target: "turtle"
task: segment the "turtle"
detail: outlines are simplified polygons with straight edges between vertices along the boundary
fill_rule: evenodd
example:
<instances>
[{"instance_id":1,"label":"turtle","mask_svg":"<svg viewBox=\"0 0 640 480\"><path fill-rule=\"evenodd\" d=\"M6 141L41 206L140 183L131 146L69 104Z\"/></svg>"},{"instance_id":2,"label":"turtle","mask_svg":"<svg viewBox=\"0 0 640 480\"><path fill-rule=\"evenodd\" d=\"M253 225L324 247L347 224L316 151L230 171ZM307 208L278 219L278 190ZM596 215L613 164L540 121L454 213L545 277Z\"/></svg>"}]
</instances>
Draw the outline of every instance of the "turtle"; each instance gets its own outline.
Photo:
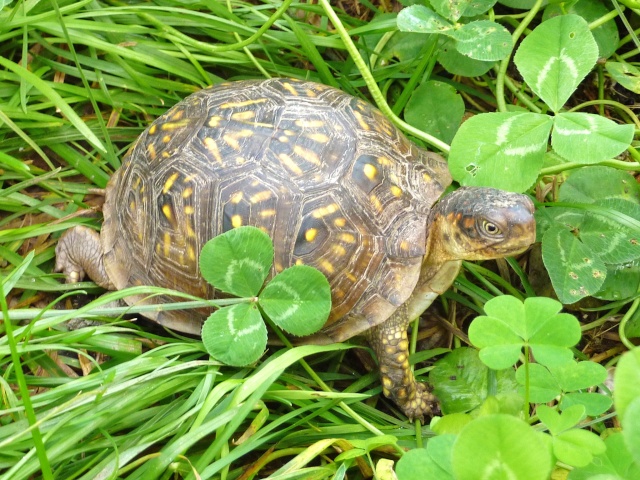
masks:
<instances>
[{"instance_id":1,"label":"turtle","mask_svg":"<svg viewBox=\"0 0 640 480\"><path fill-rule=\"evenodd\" d=\"M455 279L464 260L485 260L523 253L535 240L534 204L527 195L482 187L460 187L442 196L453 182L445 158L413 143L377 109L364 100L317 82L282 78L263 80L242 80L218 84L189 95L153 122L138 138L106 186L101 234L86 226L76 226L64 233L57 245L55 270L64 273L68 282L78 282L86 275L107 290L143 285L163 286L210 299L217 294L199 273L199 251L210 238L241 225L252 225L268 233L274 242L274 263L271 276L296 263L313 266L323 272L331 285L332 311L322 331L302 340L326 345L364 334L378 358L383 393L394 401L409 419L423 419L437 412L437 400L427 385L416 381L409 364L407 329ZM198 335L208 311L165 311L145 314L154 321L176 331ZM171 302L171 297L126 297L128 304Z\"/></svg>"}]
</instances>

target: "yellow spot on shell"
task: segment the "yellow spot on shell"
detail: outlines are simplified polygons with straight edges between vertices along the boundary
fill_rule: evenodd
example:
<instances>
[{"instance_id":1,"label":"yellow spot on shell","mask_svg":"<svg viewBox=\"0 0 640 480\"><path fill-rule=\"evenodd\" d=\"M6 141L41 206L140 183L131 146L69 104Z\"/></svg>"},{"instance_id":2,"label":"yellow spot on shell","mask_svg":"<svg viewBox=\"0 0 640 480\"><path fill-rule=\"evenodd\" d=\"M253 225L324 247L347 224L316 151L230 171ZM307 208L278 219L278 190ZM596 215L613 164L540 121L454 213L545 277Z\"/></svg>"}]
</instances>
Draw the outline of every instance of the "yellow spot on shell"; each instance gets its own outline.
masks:
<instances>
[{"instance_id":1,"label":"yellow spot on shell","mask_svg":"<svg viewBox=\"0 0 640 480\"><path fill-rule=\"evenodd\" d=\"M295 264L298 265L303 265L304 263L302 259L298 258L297 260L296 258Z\"/></svg>"},{"instance_id":2,"label":"yellow spot on shell","mask_svg":"<svg viewBox=\"0 0 640 480\"><path fill-rule=\"evenodd\" d=\"M187 198L189 198L193 193L193 189L190 187L188 187L184 189L181 196L186 199Z\"/></svg>"},{"instance_id":3,"label":"yellow spot on shell","mask_svg":"<svg viewBox=\"0 0 640 480\"><path fill-rule=\"evenodd\" d=\"M346 254L346 250L342 245L336 244L334 246L333 244L332 250L335 254L339 256L343 256Z\"/></svg>"},{"instance_id":4,"label":"yellow spot on shell","mask_svg":"<svg viewBox=\"0 0 640 480\"><path fill-rule=\"evenodd\" d=\"M268 190L264 190L255 194L250 197L250 202L253 204L261 202L270 199L272 195L272 192Z\"/></svg>"},{"instance_id":5,"label":"yellow spot on shell","mask_svg":"<svg viewBox=\"0 0 640 480\"><path fill-rule=\"evenodd\" d=\"M177 121L182 119L184 115L184 110L178 110L172 115L171 119L174 121Z\"/></svg>"},{"instance_id":6,"label":"yellow spot on shell","mask_svg":"<svg viewBox=\"0 0 640 480\"><path fill-rule=\"evenodd\" d=\"M153 160L155 159L157 155L156 150L154 144L150 143L147 147L147 151L150 158Z\"/></svg>"},{"instance_id":7,"label":"yellow spot on shell","mask_svg":"<svg viewBox=\"0 0 640 480\"><path fill-rule=\"evenodd\" d=\"M194 238L195 236L195 232L193 229L192 224L189 218L189 220L186 224L186 225L187 236L190 238Z\"/></svg>"},{"instance_id":8,"label":"yellow spot on shell","mask_svg":"<svg viewBox=\"0 0 640 480\"><path fill-rule=\"evenodd\" d=\"M170 190L175 182L179 175L179 173L173 173L166 181L163 187L162 193L165 194Z\"/></svg>"},{"instance_id":9,"label":"yellow spot on shell","mask_svg":"<svg viewBox=\"0 0 640 480\"><path fill-rule=\"evenodd\" d=\"M328 143L330 137L326 135L321 133L312 133L306 136L308 137L308 138L319 143L323 144Z\"/></svg>"},{"instance_id":10,"label":"yellow spot on shell","mask_svg":"<svg viewBox=\"0 0 640 480\"><path fill-rule=\"evenodd\" d=\"M166 204L162 206L162 211L164 216L170 221L174 220L173 219L173 212L171 206L167 204Z\"/></svg>"},{"instance_id":11,"label":"yellow spot on shell","mask_svg":"<svg viewBox=\"0 0 640 480\"><path fill-rule=\"evenodd\" d=\"M239 134L226 134L222 136L223 141L230 147L235 150L238 151L240 150L239 138Z\"/></svg>"},{"instance_id":12,"label":"yellow spot on shell","mask_svg":"<svg viewBox=\"0 0 640 480\"><path fill-rule=\"evenodd\" d=\"M242 218L241 216L236 214L232 216L231 221L232 227L235 228L242 226L243 222Z\"/></svg>"},{"instance_id":13,"label":"yellow spot on shell","mask_svg":"<svg viewBox=\"0 0 640 480\"><path fill-rule=\"evenodd\" d=\"M400 197L402 194L403 193L401 188L396 185L392 185L390 189L392 194L396 197Z\"/></svg>"},{"instance_id":14,"label":"yellow spot on shell","mask_svg":"<svg viewBox=\"0 0 640 480\"><path fill-rule=\"evenodd\" d=\"M231 119L235 121L240 121L249 120L255 118L256 114L256 112L252 110L247 110L249 111L238 112L231 115Z\"/></svg>"},{"instance_id":15,"label":"yellow spot on shell","mask_svg":"<svg viewBox=\"0 0 640 480\"><path fill-rule=\"evenodd\" d=\"M321 218L325 216L330 215L338 211L339 207L337 204L334 203L329 205L315 209L312 214L314 218Z\"/></svg>"},{"instance_id":16,"label":"yellow spot on shell","mask_svg":"<svg viewBox=\"0 0 640 480\"><path fill-rule=\"evenodd\" d=\"M207 149L218 163L221 164L223 163L222 160L216 141L209 137L206 137L203 141L205 146Z\"/></svg>"},{"instance_id":17,"label":"yellow spot on shell","mask_svg":"<svg viewBox=\"0 0 640 480\"><path fill-rule=\"evenodd\" d=\"M157 131L157 124L153 124L149 129L148 133L152 135L154 135Z\"/></svg>"},{"instance_id":18,"label":"yellow spot on shell","mask_svg":"<svg viewBox=\"0 0 640 480\"><path fill-rule=\"evenodd\" d=\"M346 219L342 217L341 217L334 219L334 224L335 226L340 228L345 226L346 224Z\"/></svg>"},{"instance_id":19,"label":"yellow spot on shell","mask_svg":"<svg viewBox=\"0 0 640 480\"><path fill-rule=\"evenodd\" d=\"M184 126L188 125L188 121L182 121L170 122L162 123L161 126L161 130L166 131L172 131L177 130L184 127Z\"/></svg>"},{"instance_id":20,"label":"yellow spot on shell","mask_svg":"<svg viewBox=\"0 0 640 480\"><path fill-rule=\"evenodd\" d=\"M282 85L288 92L295 96L297 96L299 95L297 90L289 83L284 82Z\"/></svg>"},{"instance_id":21,"label":"yellow spot on shell","mask_svg":"<svg viewBox=\"0 0 640 480\"><path fill-rule=\"evenodd\" d=\"M162 139L163 143L167 143L171 140L171 136L169 135L164 135Z\"/></svg>"},{"instance_id":22,"label":"yellow spot on shell","mask_svg":"<svg viewBox=\"0 0 640 480\"><path fill-rule=\"evenodd\" d=\"M320 266L326 273L331 274L335 272L335 268L334 268L333 264L328 261L325 260L320 263Z\"/></svg>"},{"instance_id":23,"label":"yellow spot on shell","mask_svg":"<svg viewBox=\"0 0 640 480\"><path fill-rule=\"evenodd\" d=\"M235 192L231 197L230 201L234 204L238 204L243 198L243 192L241 191L237 191L239 192Z\"/></svg>"},{"instance_id":24,"label":"yellow spot on shell","mask_svg":"<svg viewBox=\"0 0 640 480\"><path fill-rule=\"evenodd\" d=\"M194 246L189 245L187 248L187 254L191 262L195 262L196 258L195 251L193 247Z\"/></svg>"},{"instance_id":25,"label":"yellow spot on shell","mask_svg":"<svg viewBox=\"0 0 640 480\"><path fill-rule=\"evenodd\" d=\"M377 176L378 172L378 169L373 165L368 163L364 165L363 170L366 177L370 180L375 180Z\"/></svg>"},{"instance_id":26,"label":"yellow spot on shell","mask_svg":"<svg viewBox=\"0 0 640 480\"><path fill-rule=\"evenodd\" d=\"M382 205L379 199L376 195L372 194L369 197L373 207L378 213L382 212Z\"/></svg>"},{"instance_id":27,"label":"yellow spot on shell","mask_svg":"<svg viewBox=\"0 0 640 480\"><path fill-rule=\"evenodd\" d=\"M346 272L345 275L348 280L352 283L356 283L357 281L357 277L351 273L350 272Z\"/></svg>"},{"instance_id":28,"label":"yellow spot on shell","mask_svg":"<svg viewBox=\"0 0 640 480\"><path fill-rule=\"evenodd\" d=\"M208 125L210 127L215 128L219 126L222 119L220 116L213 116L209 118Z\"/></svg>"},{"instance_id":29,"label":"yellow spot on shell","mask_svg":"<svg viewBox=\"0 0 640 480\"><path fill-rule=\"evenodd\" d=\"M383 166L386 166L391 164L391 161L386 157L382 156L377 158L378 162L378 163Z\"/></svg>"},{"instance_id":30,"label":"yellow spot on shell","mask_svg":"<svg viewBox=\"0 0 640 480\"><path fill-rule=\"evenodd\" d=\"M282 134L279 138L278 136L278 141L280 141L282 143L287 143L289 142L289 138L287 136L283 135Z\"/></svg>"},{"instance_id":31,"label":"yellow spot on shell","mask_svg":"<svg viewBox=\"0 0 640 480\"><path fill-rule=\"evenodd\" d=\"M354 235L350 233L346 233L346 232L340 234L340 240L346 243L351 244L355 243L356 239Z\"/></svg>"},{"instance_id":32,"label":"yellow spot on shell","mask_svg":"<svg viewBox=\"0 0 640 480\"><path fill-rule=\"evenodd\" d=\"M321 166L321 162L319 157L316 153L311 150L305 148L298 145L295 145L293 149L294 153L309 162L317 166Z\"/></svg>"},{"instance_id":33,"label":"yellow spot on shell","mask_svg":"<svg viewBox=\"0 0 640 480\"><path fill-rule=\"evenodd\" d=\"M169 258L171 245L171 240L170 233L165 231L164 236L163 246L164 248L164 256Z\"/></svg>"},{"instance_id":34,"label":"yellow spot on shell","mask_svg":"<svg viewBox=\"0 0 640 480\"><path fill-rule=\"evenodd\" d=\"M316 228L309 228L309 229L305 231L305 238L307 242L313 242L316 237L318 232Z\"/></svg>"},{"instance_id":35,"label":"yellow spot on shell","mask_svg":"<svg viewBox=\"0 0 640 480\"><path fill-rule=\"evenodd\" d=\"M369 125L365 122L364 117L359 112L355 111L353 113L361 128L366 131L369 131L370 129Z\"/></svg>"},{"instance_id":36,"label":"yellow spot on shell","mask_svg":"<svg viewBox=\"0 0 640 480\"><path fill-rule=\"evenodd\" d=\"M432 181L432 177L428 174L423 172L422 176L424 181L428 183L431 183Z\"/></svg>"},{"instance_id":37,"label":"yellow spot on shell","mask_svg":"<svg viewBox=\"0 0 640 480\"><path fill-rule=\"evenodd\" d=\"M266 102L268 98L258 98L260 99L245 100L247 101L237 102L231 102L220 105L221 110L222 109L235 108L239 108L247 106L254 105Z\"/></svg>"},{"instance_id":38,"label":"yellow spot on shell","mask_svg":"<svg viewBox=\"0 0 640 480\"><path fill-rule=\"evenodd\" d=\"M194 207L190 205L188 205L184 207L184 210L185 214L190 215L192 215L195 211Z\"/></svg>"},{"instance_id":39,"label":"yellow spot on shell","mask_svg":"<svg viewBox=\"0 0 640 480\"><path fill-rule=\"evenodd\" d=\"M306 89L305 92L306 96L310 98L313 98L317 96L314 90L310 89Z\"/></svg>"},{"instance_id":40,"label":"yellow spot on shell","mask_svg":"<svg viewBox=\"0 0 640 480\"><path fill-rule=\"evenodd\" d=\"M300 119L295 121L295 125L302 128L319 128L324 126L325 122L321 120L308 120Z\"/></svg>"},{"instance_id":41,"label":"yellow spot on shell","mask_svg":"<svg viewBox=\"0 0 640 480\"><path fill-rule=\"evenodd\" d=\"M131 201L129 207L131 211L134 211L136 207L136 203L135 201Z\"/></svg>"},{"instance_id":42,"label":"yellow spot on shell","mask_svg":"<svg viewBox=\"0 0 640 480\"><path fill-rule=\"evenodd\" d=\"M405 241L402 241L400 244L400 249L405 252L409 250L410 249L410 245L409 242Z\"/></svg>"},{"instance_id":43,"label":"yellow spot on shell","mask_svg":"<svg viewBox=\"0 0 640 480\"><path fill-rule=\"evenodd\" d=\"M266 209L268 210L263 210L259 212L259 215L264 218L272 217L276 215L276 210L274 209Z\"/></svg>"},{"instance_id":44,"label":"yellow spot on shell","mask_svg":"<svg viewBox=\"0 0 640 480\"><path fill-rule=\"evenodd\" d=\"M279 159L286 168L296 175L301 175L303 172L297 163L287 154L282 153L278 155Z\"/></svg>"}]
</instances>

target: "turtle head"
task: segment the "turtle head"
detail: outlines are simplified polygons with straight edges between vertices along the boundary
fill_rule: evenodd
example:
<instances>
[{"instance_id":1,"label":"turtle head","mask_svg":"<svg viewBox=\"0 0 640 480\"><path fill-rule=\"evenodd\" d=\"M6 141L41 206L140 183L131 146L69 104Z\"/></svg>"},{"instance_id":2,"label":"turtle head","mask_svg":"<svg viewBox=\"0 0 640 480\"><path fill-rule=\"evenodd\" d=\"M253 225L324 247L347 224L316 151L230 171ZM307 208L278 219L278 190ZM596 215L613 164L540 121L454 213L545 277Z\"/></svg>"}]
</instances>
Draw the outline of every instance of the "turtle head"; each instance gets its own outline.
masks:
<instances>
[{"instance_id":1,"label":"turtle head","mask_svg":"<svg viewBox=\"0 0 640 480\"><path fill-rule=\"evenodd\" d=\"M450 260L482 260L510 256L525 251L535 240L534 205L530 198L524 195L490 188L470 187L463 187L444 197L434 208L428 234L438 245L439 254Z\"/></svg>"}]
</instances>

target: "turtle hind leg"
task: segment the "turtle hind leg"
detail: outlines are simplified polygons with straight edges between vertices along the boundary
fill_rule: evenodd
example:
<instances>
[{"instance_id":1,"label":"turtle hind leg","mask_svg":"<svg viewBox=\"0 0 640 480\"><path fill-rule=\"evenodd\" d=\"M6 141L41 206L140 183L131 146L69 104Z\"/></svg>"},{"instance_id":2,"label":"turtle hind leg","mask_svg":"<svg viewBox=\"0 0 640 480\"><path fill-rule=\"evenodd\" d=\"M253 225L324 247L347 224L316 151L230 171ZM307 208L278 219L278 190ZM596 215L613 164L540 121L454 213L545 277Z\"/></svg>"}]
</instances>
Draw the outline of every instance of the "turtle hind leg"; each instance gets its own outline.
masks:
<instances>
[{"instance_id":1,"label":"turtle hind leg","mask_svg":"<svg viewBox=\"0 0 640 480\"><path fill-rule=\"evenodd\" d=\"M410 367L407 329L409 322L406 309L403 304L391 317L381 324L370 329L366 334L368 340L378 357L383 393L397 404L410 420L417 419L424 423L424 417L431 417L439 413L439 408L437 399L431 392L427 385L417 382Z\"/></svg>"},{"instance_id":2,"label":"turtle hind leg","mask_svg":"<svg viewBox=\"0 0 640 480\"><path fill-rule=\"evenodd\" d=\"M64 273L67 283L75 283L81 281L86 275L98 285L108 290L115 290L116 288L110 280L104 267L102 250L99 233L85 226L76 226L64 233L60 239L56 248L56 260L55 271Z\"/></svg>"}]
</instances>

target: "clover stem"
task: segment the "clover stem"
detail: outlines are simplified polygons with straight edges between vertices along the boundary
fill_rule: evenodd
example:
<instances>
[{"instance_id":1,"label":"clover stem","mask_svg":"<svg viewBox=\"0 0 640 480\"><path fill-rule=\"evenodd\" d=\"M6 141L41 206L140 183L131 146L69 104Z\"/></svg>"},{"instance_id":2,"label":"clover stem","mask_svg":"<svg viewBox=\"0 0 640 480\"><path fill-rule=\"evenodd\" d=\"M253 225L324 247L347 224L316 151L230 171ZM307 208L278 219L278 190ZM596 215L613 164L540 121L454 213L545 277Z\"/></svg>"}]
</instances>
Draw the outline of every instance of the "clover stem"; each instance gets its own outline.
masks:
<instances>
[{"instance_id":1,"label":"clover stem","mask_svg":"<svg viewBox=\"0 0 640 480\"><path fill-rule=\"evenodd\" d=\"M637 347L628 339L625 332L625 328L627 324L631 319L637 311L638 307L640 304L640 297L637 297L632 303L630 307L621 320L618 328L619 332L619 336L621 341L630 351ZM640 293L640 286L638 289L638 293Z\"/></svg>"},{"instance_id":2,"label":"clover stem","mask_svg":"<svg viewBox=\"0 0 640 480\"><path fill-rule=\"evenodd\" d=\"M513 48L511 53L501 61L498 71L498 74L496 80L496 96L498 111L503 112L507 112L504 94L504 89L506 73L513 52ZM514 47L522 34L529 24L537 14L543 4L543 0L537 0L529 12L512 34L512 42Z\"/></svg>"},{"instance_id":3,"label":"clover stem","mask_svg":"<svg viewBox=\"0 0 640 480\"><path fill-rule=\"evenodd\" d=\"M524 420L529 423L530 417L530 406L529 402L530 394L529 396L530 386L530 372L529 368L530 358L530 354L529 345L525 343L524 350L524 359L523 364L525 371L524 399Z\"/></svg>"}]
</instances>

